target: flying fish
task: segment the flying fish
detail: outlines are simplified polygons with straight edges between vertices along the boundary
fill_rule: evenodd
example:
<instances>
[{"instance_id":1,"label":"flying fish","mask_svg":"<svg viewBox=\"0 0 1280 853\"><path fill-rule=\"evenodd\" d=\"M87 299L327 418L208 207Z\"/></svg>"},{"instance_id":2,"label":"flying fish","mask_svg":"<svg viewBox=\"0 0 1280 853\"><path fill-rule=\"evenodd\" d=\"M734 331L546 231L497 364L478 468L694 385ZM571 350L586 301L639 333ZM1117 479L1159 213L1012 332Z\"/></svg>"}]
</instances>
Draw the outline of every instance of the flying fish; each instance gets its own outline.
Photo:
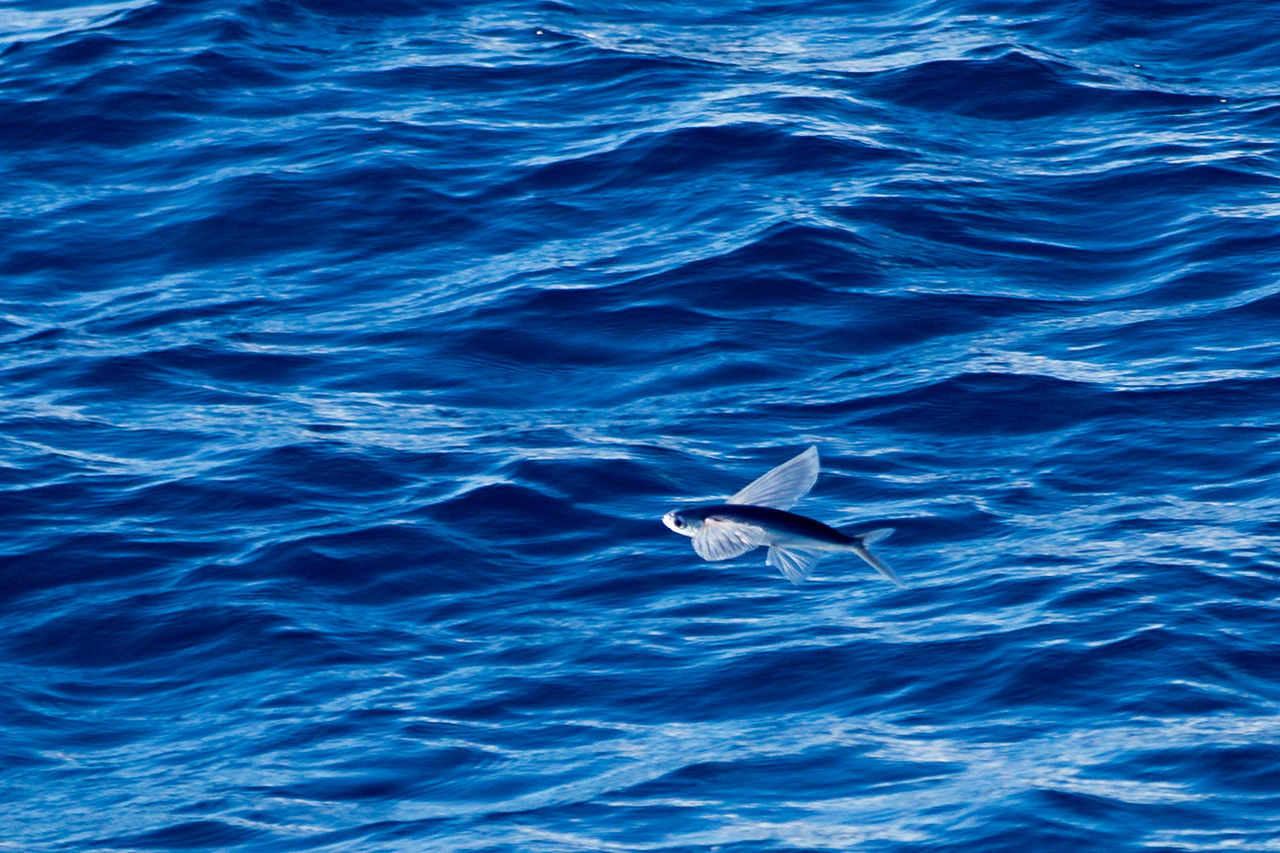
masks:
<instances>
[{"instance_id":1,"label":"flying fish","mask_svg":"<svg viewBox=\"0 0 1280 853\"><path fill-rule=\"evenodd\" d=\"M691 537L694 551L705 560L716 561L731 559L758 547L768 546L766 564L777 567L792 584L803 583L824 553L854 553L899 587L905 586L900 577L868 549L868 545L884 539L893 532L893 528L882 528L856 534L847 534L820 522L788 511L814 486L819 472L818 448L812 446L789 461L769 471L722 503L669 511L661 519L674 532Z\"/></svg>"}]
</instances>

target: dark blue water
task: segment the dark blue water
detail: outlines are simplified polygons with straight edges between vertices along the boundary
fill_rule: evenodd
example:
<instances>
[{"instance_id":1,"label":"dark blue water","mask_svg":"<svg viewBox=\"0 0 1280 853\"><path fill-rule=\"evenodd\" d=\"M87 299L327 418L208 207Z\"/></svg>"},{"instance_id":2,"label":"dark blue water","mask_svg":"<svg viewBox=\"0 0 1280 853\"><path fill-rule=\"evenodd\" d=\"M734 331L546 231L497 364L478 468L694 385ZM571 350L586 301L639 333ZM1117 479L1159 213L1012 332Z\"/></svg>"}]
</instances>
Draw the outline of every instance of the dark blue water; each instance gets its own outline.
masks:
<instances>
[{"instance_id":1,"label":"dark blue water","mask_svg":"<svg viewBox=\"0 0 1280 853\"><path fill-rule=\"evenodd\" d=\"M952 2L511 2L110 0L92 5L16 0L0 10L0 850L865 851L1251 851L1280 848L1280 16L1274 3ZM703 562L658 520L670 508L725 496L812 443L823 452L823 477L799 509L831 524L898 529L877 551L910 582L900 591L853 558L827 557L811 583L793 588L757 552L723 563Z\"/></svg>"}]
</instances>

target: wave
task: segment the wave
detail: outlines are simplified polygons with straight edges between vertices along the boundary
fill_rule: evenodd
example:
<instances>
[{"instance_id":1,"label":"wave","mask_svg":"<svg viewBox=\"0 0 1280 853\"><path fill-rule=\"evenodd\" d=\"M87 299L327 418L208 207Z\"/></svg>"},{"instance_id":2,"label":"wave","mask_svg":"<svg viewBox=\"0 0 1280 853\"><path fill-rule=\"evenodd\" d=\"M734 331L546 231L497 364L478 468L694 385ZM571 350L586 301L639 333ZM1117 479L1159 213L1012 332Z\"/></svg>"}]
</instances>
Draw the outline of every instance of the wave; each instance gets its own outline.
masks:
<instances>
[{"instance_id":1,"label":"wave","mask_svg":"<svg viewBox=\"0 0 1280 853\"><path fill-rule=\"evenodd\" d=\"M23 849L388 847L597 849L1106 848L1265 847L1274 780L1275 417L1274 79L1263 16L1174 2L1139 20L1112 3L1051 3L1032 12L929 2L815 5L753 1L684 8L568 2L459 5L131 3L9 15L0 77L0 147L8 156L0 303L0 584L4 810ZM706 563L659 522L669 508L718 500L811 443L822 450L823 474L798 511L832 524L896 527L883 555L910 583L899 591L854 561L825 558L811 584L792 588L756 552Z\"/></svg>"}]
</instances>

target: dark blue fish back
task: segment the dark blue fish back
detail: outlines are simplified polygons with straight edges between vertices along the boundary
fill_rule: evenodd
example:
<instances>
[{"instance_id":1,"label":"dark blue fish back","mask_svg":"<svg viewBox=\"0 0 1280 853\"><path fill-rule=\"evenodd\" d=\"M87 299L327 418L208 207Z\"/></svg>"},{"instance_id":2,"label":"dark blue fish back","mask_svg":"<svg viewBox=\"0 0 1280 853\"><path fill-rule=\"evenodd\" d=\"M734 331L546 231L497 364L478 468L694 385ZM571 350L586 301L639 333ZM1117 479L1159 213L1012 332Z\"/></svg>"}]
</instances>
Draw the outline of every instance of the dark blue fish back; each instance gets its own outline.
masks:
<instances>
[{"instance_id":1,"label":"dark blue fish back","mask_svg":"<svg viewBox=\"0 0 1280 853\"><path fill-rule=\"evenodd\" d=\"M1280 13L1274 3L958 2L542 2L15 0L0 10L0 843L18 850L850 851L1259 851L1280 846L1280 482ZM658 521L666 510L720 500L812 443L822 450L823 475L796 511L841 528L898 528L876 551L910 583L899 591L854 558L825 558L813 582L793 588L757 552L708 564Z\"/></svg>"}]
</instances>

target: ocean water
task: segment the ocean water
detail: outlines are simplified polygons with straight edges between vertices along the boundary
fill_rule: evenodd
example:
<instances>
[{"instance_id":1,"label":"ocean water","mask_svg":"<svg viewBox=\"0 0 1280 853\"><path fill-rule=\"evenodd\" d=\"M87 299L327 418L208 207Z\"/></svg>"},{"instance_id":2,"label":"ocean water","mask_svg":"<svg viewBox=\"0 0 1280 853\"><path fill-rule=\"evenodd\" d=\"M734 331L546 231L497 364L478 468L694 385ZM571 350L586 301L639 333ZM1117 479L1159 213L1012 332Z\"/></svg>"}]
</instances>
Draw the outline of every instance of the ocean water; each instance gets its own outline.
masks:
<instances>
[{"instance_id":1,"label":"ocean water","mask_svg":"<svg viewBox=\"0 0 1280 853\"><path fill-rule=\"evenodd\" d=\"M603 2L10 0L0 10L0 850L484 851L1280 851L1280 179L1280 8L1271 3L959 0ZM706 563L658 521L665 510L721 498L812 443L822 452L823 476L798 510L832 524L897 529L876 551L909 582L900 591L853 558L827 557L810 583L792 587L757 552Z\"/></svg>"}]
</instances>

